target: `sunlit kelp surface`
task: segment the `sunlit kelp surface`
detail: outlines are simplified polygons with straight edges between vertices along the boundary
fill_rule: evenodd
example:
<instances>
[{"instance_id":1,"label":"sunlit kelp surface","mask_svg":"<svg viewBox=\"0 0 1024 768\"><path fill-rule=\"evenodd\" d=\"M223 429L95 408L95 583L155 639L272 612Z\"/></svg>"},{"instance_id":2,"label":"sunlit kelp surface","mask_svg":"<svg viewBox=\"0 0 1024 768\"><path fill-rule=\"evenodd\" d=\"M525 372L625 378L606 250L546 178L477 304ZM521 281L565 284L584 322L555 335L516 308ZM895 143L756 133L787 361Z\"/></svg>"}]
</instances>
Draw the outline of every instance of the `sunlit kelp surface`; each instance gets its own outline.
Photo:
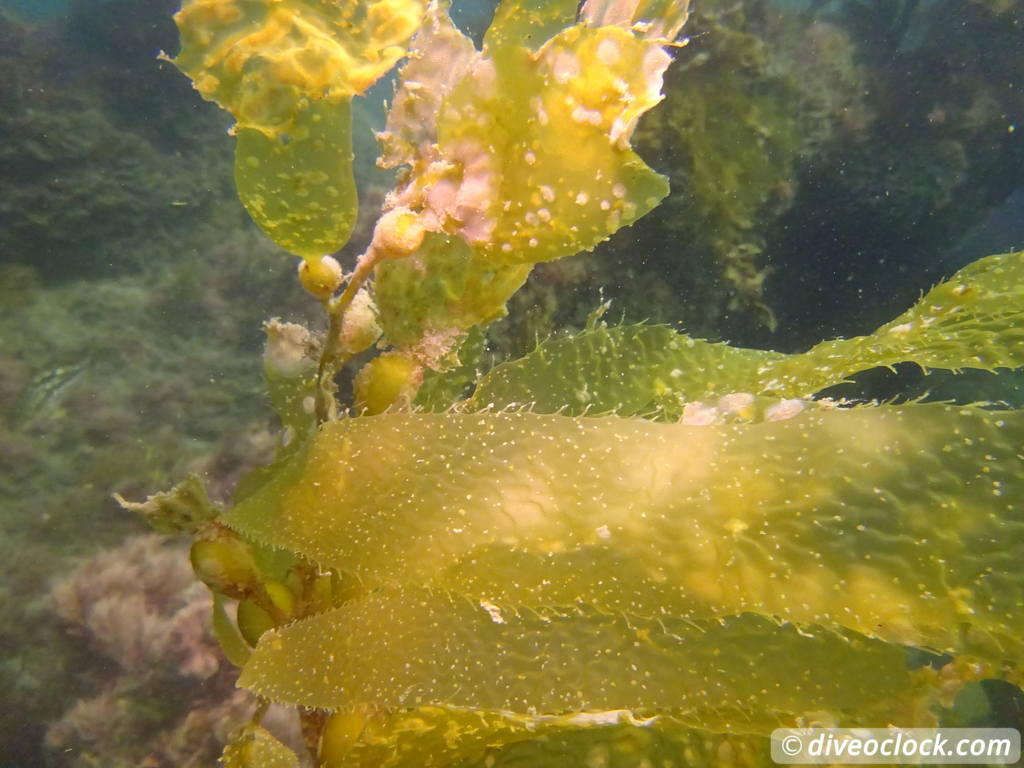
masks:
<instances>
[{"instance_id":1,"label":"sunlit kelp surface","mask_svg":"<svg viewBox=\"0 0 1024 768\"><path fill-rule=\"evenodd\" d=\"M230 112L236 121L235 183L241 200L259 227L283 249L307 257L318 257L343 247L355 227L357 196L353 174L351 101L385 74L405 53L405 46L425 11L422 0L372 3L308 3L284 1L272 4L256 3L184 4L174 19L182 33L181 50L173 63L192 78L200 94Z\"/></svg>"},{"instance_id":2,"label":"sunlit kelp surface","mask_svg":"<svg viewBox=\"0 0 1024 768\"><path fill-rule=\"evenodd\" d=\"M236 508L225 520L258 540L304 553L322 565L353 571L366 583L428 584L469 593L469 598L532 607L584 604L642 615L721 616L750 610L800 623L835 624L887 640L946 651L997 645L997 661L1018 657L1020 586L1010 565L1018 560L1022 522L1014 503L1022 491L1018 452L1023 424L1017 415L942 405L813 412L782 422L730 427L669 426L609 418L584 420L516 414L469 416L383 416L332 425L268 487ZM976 627L976 639L962 633L961 624Z\"/></svg>"},{"instance_id":3,"label":"sunlit kelp surface","mask_svg":"<svg viewBox=\"0 0 1024 768\"><path fill-rule=\"evenodd\" d=\"M696 339L663 326L592 327L574 336L550 339L518 359L498 365L480 379L468 404L472 409L528 407L546 413L639 415L662 419L679 419L686 404L739 393L757 393L778 398L806 398L855 374L876 367L912 362L925 371L936 369L993 371L1020 366L1023 335L1019 306L1024 268L1024 253L998 255L979 260L932 289L909 310L867 336L822 341L803 354L787 355L767 350L747 349Z\"/></svg>"},{"instance_id":4,"label":"sunlit kelp surface","mask_svg":"<svg viewBox=\"0 0 1024 768\"><path fill-rule=\"evenodd\" d=\"M706 730L761 734L819 711L849 723L904 720L927 706L929 691L906 667L904 651L894 646L819 629L802 633L796 627L751 615L708 621L665 617L650 619L623 612L607 613L578 608L514 611L458 596L414 588L380 591L363 600L290 627L263 643L240 682L275 700L330 708L374 704L391 710L441 702L450 707L513 713L599 712L624 709L665 713L674 720ZM300 657L287 648L307 648Z\"/></svg>"},{"instance_id":5,"label":"sunlit kelp surface","mask_svg":"<svg viewBox=\"0 0 1024 768\"><path fill-rule=\"evenodd\" d=\"M438 413L390 413L328 422L244 488L240 502L218 520L257 543L294 552L350 582L333 608L264 633L244 666L239 684L278 702L358 713L442 706L451 711L450 731L471 743L482 728L499 744L522 741L501 717L513 712L541 729L572 714L629 710L697 729L766 735L779 724L893 722L927 724L966 682L993 677L1019 682L1022 589L1021 444L1024 424L1018 411L940 404L849 406L729 391L729 381L758 393L815 391L863 367L896 358L949 367L1016 365L1019 253L984 258L925 295L919 304L869 337L824 343L804 355L770 355L676 337L664 348L646 342L662 328L592 328L562 344L583 371L603 360L621 375L608 376L592 417L574 400L579 382L548 353L493 369L469 400ZM489 379L526 394L533 387L568 405L558 413L488 409ZM628 418L639 410L664 419L666 409L637 407L637 391L676 397L677 423ZM940 671L907 666L911 647L955 658ZM681 368L676 391L659 378L666 357ZM462 711L487 713L498 720L461 730ZM447 760L449 752L426 739L432 760ZM700 383L702 365L723 383ZM357 741L352 761L370 744Z\"/></svg>"}]
</instances>

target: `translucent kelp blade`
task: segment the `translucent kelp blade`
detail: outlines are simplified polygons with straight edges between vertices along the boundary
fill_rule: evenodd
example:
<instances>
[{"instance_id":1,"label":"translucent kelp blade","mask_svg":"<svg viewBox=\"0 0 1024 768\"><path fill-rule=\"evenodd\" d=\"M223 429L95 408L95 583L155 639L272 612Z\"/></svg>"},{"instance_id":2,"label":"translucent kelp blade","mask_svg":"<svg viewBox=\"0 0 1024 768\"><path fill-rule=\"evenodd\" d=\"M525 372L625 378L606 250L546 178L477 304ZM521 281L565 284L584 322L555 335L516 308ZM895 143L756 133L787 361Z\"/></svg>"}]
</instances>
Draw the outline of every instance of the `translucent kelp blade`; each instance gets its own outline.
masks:
<instances>
[{"instance_id":1,"label":"translucent kelp blade","mask_svg":"<svg viewBox=\"0 0 1024 768\"><path fill-rule=\"evenodd\" d=\"M702 427L611 418L579 418L525 413L391 414L327 423L301 454L274 469L273 479L222 518L247 536L355 574L366 582L435 585L465 593L474 578L484 583L502 551L534 555L536 570L516 572L475 597L518 605L589 603L640 614L667 600L676 615L721 616L747 611L809 625L841 626L886 640L941 649L973 648L998 659L1019 660L1024 622L1024 507L1024 462L1020 456L1024 415L932 404L806 412L787 421ZM620 572L595 568L563 583L546 578L546 568L573 553L631 564Z\"/></svg>"},{"instance_id":2,"label":"translucent kelp blade","mask_svg":"<svg viewBox=\"0 0 1024 768\"><path fill-rule=\"evenodd\" d=\"M758 349L742 349L691 338L664 326L632 326L591 329L570 337L551 339L524 356L496 367L481 379L466 407L470 409L527 406L538 413L643 415L657 414L667 419L679 418L684 403L739 392L780 397L807 397L860 371L910 361L923 367L956 370L964 368L1016 368L1024 364L1024 256L1024 252L985 257L956 273L950 280L935 287L913 307L871 335L823 342L806 353L790 355Z\"/></svg>"},{"instance_id":3,"label":"translucent kelp blade","mask_svg":"<svg viewBox=\"0 0 1024 768\"><path fill-rule=\"evenodd\" d=\"M634 26L641 27L646 38L673 42L688 19L690 11L690 0L586 0L582 5L580 16L593 26L616 25L627 27Z\"/></svg>"},{"instance_id":4,"label":"translucent kelp blade","mask_svg":"<svg viewBox=\"0 0 1024 768\"><path fill-rule=\"evenodd\" d=\"M228 661L239 667L244 666L251 654L251 650L240 634L237 624L228 614L225 604L226 599L221 595L214 593L211 625L213 634Z\"/></svg>"},{"instance_id":5,"label":"translucent kelp blade","mask_svg":"<svg viewBox=\"0 0 1024 768\"><path fill-rule=\"evenodd\" d=\"M729 732L767 733L781 724L795 724L810 716L826 716L845 723L903 722L928 708L921 705L927 690L913 685L902 648L861 637L854 638L815 628L801 630L750 614L704 622L666 617L651 619L581 609L519 613L445 593L412 588L378 591L359 601L265 634L240 676L239 684L277 702L329 709L371 704L388 709L436 704L477 709L546 714L615 710L669 710L684 723Z\"/></svg>"},{"instance_id":6,"label":"translucent kelp blade","mask_svg":"<svg viewBox=\"0 0 1024 768\"><path fill-rule=\"evenodd\" d=\"M350 101L335 102L314 101L296 112L291 129L287 135L268 135L254 128L238 127L235 157L235 181L238 194L247 211L265 234L286 251L302 257L317 257L336 251L347 242L355 222L358 199L352 167L352 147Z\"/></svg>"},{"instance_id":7,"label":"translucent kelp blade","mask_svg":"<svg viewBox=\"0 0 1024 768\"><path fill-rule=\"evenodd\" d=\"M568 337L553 338L538 345L534 351L516 360L497 365L480 380L471 399L460 407L470 410L529 406L534 412L572 415L613 413L620 416L659 414L671 420L679 417L684 402L739 392L755 392L765 367L785 359L787 355L769 351L744 349L693 339L666 326L639 325L589 329Z\"/></svg>"},{"instance_id":8,"label":"translucent kelp blade","mask_svg":"<svg viewBox=\"0 0 1024 768\"><path fill-rule=\"evenodd\" d=\"M223 768L299 768L299 760L293 751L275 738L271 733L262 727L250 725L240 730L225 748L218 764Z\"/></svg>"},{"instance_id":9,"label":"translucent kelp blade","mask_svg":"<svg viewBox=\"0 0 1024 768\"><path fill-rule=\"evenodd\" d=\"M455 27L447 12L447 3L430 3L424 21L412 41L409 57L400 70L398 87L387 115L386 129L376 135L381 147L380 165L386 169L408 164L412 168L431 163L437 135L437 119L442 104L454 86L465 77L481 58L471 39Z\"/></svg>"},{"instance_id":10,"label":"translucent kelp blade","mask_svg":"<svg viewBox=\"0 0 1024 768\"><path fill-rule=\"evenodd\" d=\"M543 34L552 28L554 16L566 12L569 6L539 2L526 7L503 6L485 53L477 54L440 9L432 9L424 32L424 44L439 40L441 52L412 62L402 71L403 83L396 97L396 112L381 137L387 165L409 164L410 172L391 200L415 211L427 230L461 237L486 265L528 264L555 259L589 249L652 209L668 192L667 180L647 167L628 144L639 116L661 101L662 74L671 60L660 44L618 26L592 28L582 24L559 31L535 52L521 43L523 34Z\"/></svg>"},{"instance_id":11,"label":"translucent kelp blade","mask_svg":"<svg viewBox=\"0 0 1024 768\"><path fill-rule=\"evenodd\" d=\"M499 408L529 404L534 411L550 413L614 413L623 416L659 413L665 418L678 418L682 404L739 392L787 398L807 397L860 371L912 361L926 368L1012 368L1024 365L1024 252L982 258L936 287L907 312L869 336L823 342L806 353L790 355L761 350L741 349L694 339L664 326L629 326L591 329L570 337L550 339L521 359L501 364L482 378L466 408Z\"/></svg>"},{"instance_id":12,"label":"translucent kelp blade","mask_svg":"<svg viewBox=\"0 0 1024 768\"><path fill-rule=\"evenodd\" d=\"M405 45L419 25L424 13L424 0L356 0L340 3L317 0L187 0L175 17L181 36L181 51L174 61L204 98L217 103L235 117L236 148L235 179L240 198L257 225L282 248L302 257L316 257L338 250L349 238L356 214L356 195L352 172L350 100L364 91L405 55Z\"/></svg>"},{"instance_id":13,"label":"translucent kelp blade","mask_svg":"<svg viewBox=\"0 0 1024 768\"><path fill-rule=\"evenodd\" d=\"M819 389L855 372L876 366L888 366L907 361L917 363L923 368L957 369L972 368L993 371L998 368L1015 368L1024 365L1024 251L990 256L972 263L932 289L908 311L869 336L823 342L806 353L779 364L775 374L780 381L791 379L804 380L806 389ZM772 391L771 382L766 382L765 391ZM817 378L811 372L816 369L821 372Z\"/></svg>"},{"instance_id":14,"label":"translucent kelp blade","mask_svg":"<svg viewBox=\"0 0 1024 768\"><path fill-rule=\"evenodd\" d=\"M511 45L520 46L535 50L564 29L575 23L579 4L578 0L504 0L498 6L484 39L485 52Z\"/></svg>"},{"instance_id":15,"label":"translucent kelp blade","mask_svg":"<svg viewBox=\"0 0 1024 768\"><path fill-rule=\"evenodd\" d=\"M385 261L377 266L374 287L379 322L389 342L400 347L417 343L432 331L445 329L466 330L478 324L485 324L506 314L505 304L527 278L532 265L488 265L481 262L461 238L430 233L417 253L416 259L395 259Z\"/></svg>"},{"instance_id":16,"label":"translucent kelp blade","mask_svg":"<svg viewBox=\"0 0 1024 768\"><path fill-rule=\"evenodd\" d=\"M436 707L422 707L369 722L357 744L346 757L344 765L353 768L420 768L424 766L470 768L609 768L689 768L714 765L748 768L772 767L768 739L759 736L715 733L687 727L665 716L636 719L621 711L548 717Z\"/></svg>"},{"instance_id":17,"label":"translucent kelp blade","mask_svg":"<svg viewBox=\"0 0 1024 768\"><path fill-rule=\"evenodd\" d=\"M487 264L521 264L551 260L591 249L611 234L649 212L668 192L667 180L647 167L628 145L637 118L661 100L662 74L671 59L659 46L618 27L589 28L581 24L558 33L535 56L527 47L511 46L495 51L492 59L481 62L448 96L438 118L438 149L447 165L433 168L463 168L461 181L428 173L417 182L430 191L427 202L448 233L462 236ZM443 195L447 187L454 187L450 200Z\"/></svg>"},{"instance_id":18,"label":"translucent kelp blade","mask_svg":"<svg viewBox=\"0 0 1024 768\"><path fill-rule=\"evenodd\" d=\"M180 32L181 50L173 63L191 78L197 91L206 99L215 102L235 117L239 128L254 128L270 136L291 132L294 118L309 100L344 101L364 92L405 55L405 45L421 23L425 9L425 0L349 0L343 3L326 0L186 0L174 18Z\"/></svg>"}]
</instances>

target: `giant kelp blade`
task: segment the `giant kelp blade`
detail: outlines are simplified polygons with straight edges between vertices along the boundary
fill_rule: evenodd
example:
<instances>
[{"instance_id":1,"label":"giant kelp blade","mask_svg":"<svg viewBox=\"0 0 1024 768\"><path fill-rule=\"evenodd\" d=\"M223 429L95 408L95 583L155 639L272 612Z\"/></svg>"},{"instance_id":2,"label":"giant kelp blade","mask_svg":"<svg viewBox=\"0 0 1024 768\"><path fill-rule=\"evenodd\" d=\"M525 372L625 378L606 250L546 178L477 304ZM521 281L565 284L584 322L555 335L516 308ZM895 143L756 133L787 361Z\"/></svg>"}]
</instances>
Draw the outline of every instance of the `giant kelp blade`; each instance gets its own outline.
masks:
<instances>
[{"instance_id":1,"label":"giant kelp blade","mask_svg":"<svg viewBox=\"0 0 1024 768\"><path fill-rule=\"evenodd\" d=\"M555 35L575 22L577 14L578 0L504 0L498 6L484 39L485 50L494 50L513 44L535 50Z\"/></svg>"},{"instance_id":2,"label":"giant kelp blade","mask_svg":"<svg viewBox=\"0 0 1024 768\"><path fill-rule=\"evenodd\" d=\"M405 67L386 130L380 135L386 167L411 166L399 196L433 231L461 237L487 266L533 264L588 250L650 210L668 193L667 179L648 168L628 145L638 118L661 99L662 75L671 59L658 43L620 26L563 26L575 13L575 4L558 0L501 3L481 54L452 24L442 6L432 6L415 44L418 54Z\"/></svg>"},{"instance_id":3,"label":"giant kelp blade","mask_svg":"<svg viewBox=\"0 0 1024 768\"><path fill-rule=\"evenodd\" d=\"M234 131L237 136L235 179L241 201L261 229L282 248L306 258L332 253L346 243L355 219L356 199L352 170L350 101L354 95L361 94L405 55L405 45L421 22L425 8L424 0L350 0L344 3L315 0L186 0L175 18L181 36L181 51L173 62L192 79L198 93L231 113L237 121Z\"/></svg>"},{"instance_id":4,"label":"giant kelp blade","mask_svg":"<svg viewBox=\"0 0 1024 768\"><path fill-rule=\"evenodd\" d=\"M218 764L223 768L299 768L300 763L295 753L261 726L249 725L241 729L225 747Z\"/></svg>"},{"instance_id":5,"label":"giant kelp blade","mask_svg":"<svg viewBox=\"0 0 1024 768\"><path fill-rule=\"evenodd\" d=\"M782 422L702 427L615 418L579 418L525 413L391 414L327 423L300 455L274 469L271 481L222 518L247 536L355 574L367 584L427 584L488 600L526 606L590 604L651 616L660 604L677 615L722 616L751 611L805 625L842 627L894 642L946 650L969 649L998 661L1018 661L1024 617L1024 583L1018 565L1024 558L1024 466L1019 452L1024 435L1024 414L931 404L813 411Z\"/></svg>"},{"instance_id":6,"label":"giant kelp blade","mask_svg":"<svg viewBox=\"0 0 1024 768\"><path fill-rule=\"evenodd\" d=\"M678 419L683 403L732 393L756 391L765 367L787 357L781 353L733 347L691 338L666 326L636 325L588 329L573 336L551 338L523 357L496 366L480 379L471 399L461 407L472 409L529 406L534 412L572 415L613 413L620 416L653 415Z\"/></svg>"},{"instance_id":7,"label":"giant kelp blade","mask_svg":"<svg viewBox=\"0 0 1024 768\"><path fill-rule=\"evenodd\" d=\"M377 591L366 598L264 635L240 677L240 684L267 698L291 704L327 708L374 705L389 709L435 705L495 711L544 714L617 710L670 711L680 722L713 730L767 734L776 726L823 716L847 723L903 721L927 710L928 686L914 686L901 647L815 628L798 629L750 614L721 620L699 621L663 616L652 619L580 608L516 611L446 593L410 588Z\"/></svg>"},{"instance_id":8,"label":"giant kelp blade","mask_svg":"<svg viewBox=\"0 0 1024 768\"><path fill-rule=\"evenodd\" d=\"M425 10L425 0L348 0L341 2L318 0L186 0L174 18L180 34L181 50L172 62L192 79L195 88L205 99L213 101L234 116L240 128L255 128L271 136L290 131L293 119L310 100L342 101L363 93L405 55L406 44L421 23Z\"/></svg>"},{"instance_id":9,"label":"giant kelp blade","mask_svg":"<svg viewBox=\"0 0 1024 768\"><path fill-rule=\"evenodd\" d=\"M500 408L527 405L538 412L576 414L658 415L663 418L678 418L684 403L740 393L802 399L866 369L911 361L923 367L944 369L1020 367L1024 362L1024 258L1024 252L985 257L935 287L912 308L869 336L822 342L806 353L789 355L763 350L744 349L694 339L664 326L626 326L588 329L575 335L547 340L524 357L497 366L481 379L465 408Z\"/></svg>"},{"instance_id":10,"label":"giant kelp blade","mask_svg":"<svg viewBox=\"0 0 1024 768\"><path fill-rule=\"evenodd\" d=\"M617 27L590 28L580 25L560 32L536 57L526 48L514 47L495 52L492 68L480 68L453 90L438 120L439 145L443 153L469 158L467 163L485 169L491 189L478 201L479 213L466 220L460 232L486 262L510 264L544 262L591 249L620 228L648 213L668 192L668 180L653 171L630 149L628 141L637 117L660 100L661 72L671 59L659 47Z\"/></svg>"},{"instance_id":11,"label":"giant kelp blade","mask_svg":"<svg viewBox=\"0 0 1024 768\"><path fill-rule=\"evenodd\" d=\"M688 19L690 11L690 0L586 0L582 4L580 15L594 26L613 24L643 28L645 36L651 39L660 39L669 42L674 41Z\"/></svg>"},{"instance_id":12,"label":"giant kelp blade","mask_svg":"<svg viewBox=\"0 0 1024 768\"><path fill-rule=\"evenodd\" d=\"M286 134L270 136L254 128L238 127L235 160L235 181L239 196L250 215L268 237L288 252L305 257L317 257L334 252L346 243L355 223L358 199L353 175L350 100L337 102L315 101L298 112L291 130Z\"/></svg>"},{"instance_id":13,"label":"giant kelp blade","mask_svg":"<svg viewBox=\"0 0 1024 768\"><path fill-rule=\"evenodd\" d=\"M646 39L638 30L619 26L564 25L576 15L575 3L556 0L501 3L481 53L452 24L442 5L433 5L414 44L416 54L405 68L385 132L380 133L386 167L410 166L395 199L415 211L429 231L463 239L480 268L526 266L588 250L650 211L669 192L666 178L650 169L628 144L640 116L661 100L662 75L671 59L659 41Z\"/></svg>"},{"instance_id":14,"label":"giant kelp blade","mask_svg":"<svg viewBox=\"0 0 1024 768\"><path fill-rule=\"evenodd\" d=\"M759 736L717 733L690 728L665 716L638 719L623 711L589 714L541 717L520 716L513 713L423 706L370 722L352 751L346 757L345 765L354 768L421 768L425 765L476 768L594 768L595 764L612 768L687 768L714 764L725 755L736 768L757 768L771 765L768 740Z\"/></svg>"},{"instance_id":15,"label":"giant kelp blade","mask_svg":"<svg viewBox=\"0 0 1024 768\"><path fill-rule=\"evenodd\" d=\"M809 386L820 388L827 378L833 381L873 366L890 366L900 362L914 362L922 367L955 370L971 368L993 371L998 368L1016 368L1024 365L1024 251L989 256L972 263L932 289L909 310L868 336L824 342L778 366L777 372L784 380L795 367L803 372L795 374L806 380ZM816 369L821 372L817 379L811 372Z\"/></svg>"},{"instance_id":16,"label":"giant kelp blade","mask_svg":"<svg viewBox=\"0 0 1024 768\"><path fill-rule=\"evenodd\" d=\"M398 346L413 345L432 332L444 329L463 331L479 324L485 324L506 314L505 303L524 283L531 269L531 265L496 265L483 263L460 238L429 233L414 259L397 259L384 261L376 269L374 288L379 321L389 342Z\"/></svg>"}]
</instances>

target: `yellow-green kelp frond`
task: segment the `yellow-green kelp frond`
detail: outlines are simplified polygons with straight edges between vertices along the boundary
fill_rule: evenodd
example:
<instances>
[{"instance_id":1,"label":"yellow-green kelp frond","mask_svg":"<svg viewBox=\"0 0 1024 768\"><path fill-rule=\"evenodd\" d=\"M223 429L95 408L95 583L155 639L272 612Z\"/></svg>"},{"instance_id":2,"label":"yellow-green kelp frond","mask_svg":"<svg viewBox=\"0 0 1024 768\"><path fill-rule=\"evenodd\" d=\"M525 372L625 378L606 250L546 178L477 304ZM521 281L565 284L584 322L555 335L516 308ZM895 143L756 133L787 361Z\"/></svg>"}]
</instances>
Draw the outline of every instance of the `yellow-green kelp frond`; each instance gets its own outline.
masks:
<instances>
[{"instance_id":1,"label":"yellow-green kelp frond","mask_svg":"<svg viewBox=\"0 0 1024 768\"><path fill-rule=\"evenodd\" d=\"M582 418L524 413L433 414L398 413L326 423L301 452L269 472L271 479L222 518L247 537L295 552L319 564L352 573L368 586L383 584L428 585L500 604L535 607L586 604L642 616L718 617L750 612L798 624L844 628L892 642L949 651L969 650L999 662L1019 662L1024 616L1024 584L1017 565L1024 560L1024 468L1019 450L1024 436L1024 414L933 404L808 411L784 421L703 427L614 418Z\"/></svg>"},{"instance_id":2,"label":"yellow-green kelp frond","mask_svg":"<svg viewBox=\"0 0 1024 768\"><path fill-rule=\"evenodd\" d=\"M157 532L173 535L184 533L193 534L218 516L220 510L209 498L202 481L198 475L190 474L169 491L152 494L143 502L132 502L115 493L113 498L126 510L140 514Z\"/></svg>"},{"instance_id":3,"label":"yellow-green kelp frond","mask_svg":"<svg viewBox=\"0 0 1024 768\"><path fill-rule=\"evenodd\" d=\"M576 16L575 2L533 0L527 3L505 2L498 8L481 53L451 22L444 3L432 3L404 68L385 131L379 134L385 167L409 166L400 186L389 197L387 207L415 217L419 228L429 233L411 260L384 260L376 267L377 301L387 341L403 349L433 337L448 338L503 315L508 297L522 284L532 264L586 251L650 210L668 193L667 181L647 167L628 146L637 118L661 99L662 74L670 59L660 42L618 25L592 27L582 23L563 30Z\"/></svg>"},{"instance_id":4,"label":"yellow-green kelp frond","mask_svg":"<svg viewBox=\"0 0 1024 768\"><path fill-rule=\"evenodd\" d=\"M990 256L975 262L931 290L913 308L869 336L823 342L804 354L788 355L769 351L737 348L694 339L664 326L629 326L589 329L576 335L548 340L524 357L497 366L483 377L464 409L501 408L528 405L536 412L576 414L656 415L667 420L681 417L685 404L741 393L780 398L806 398L865 369L913 361L924 368L963 369L1015 368L1024 365L1024 252Z\"/></svg>"},{"instance_id":5,"label":"yellow-green kelp frond","mask_svg":"<svg viewBox=\"0 0 1024 768\"><path fill-rule=\"evenodd\" d=\"M458 406L464 410L495 409L527 406L536 413L603 414L655 416L669 420L679 419L685 403L733 393L757 392L766 368L788 357L782 353L733 347L692 338L665 326L638 325L591 328L571 336L550 338L522 358L499 364L481 378L471 398Z\"/></svg>"},{"instance_id":6,"label":"yellow-green kelp frond","mask_svg":"<svg viewBox=\"0 0 1024 768\"><path fill-rule=\"evenodd\" d=\"M181 50L173 63L193 80L196 89L204 98L215 102L234 116L240 128L253 128L273 137L294 131L295 119L310 101L347 102L354 95L362 93L405 55L405 45L421 22L425 8L424 0L188 0L174 17L181 37Z\"/></svg>"},{"instance_id":7,"label":"yellow-green kelp frond","mask_svg":"<svg viewBox=\"0 0 1024 768\"><path fill-rule=\"evenodd\" d=\"M505 303L525 283L531 265L489 265L474 257L472 250L460 238L429 233L414 259L387 259L377 266L374 287L379 322L389 343L399 347L416 344L432 331L453 329L461 332L479 324L485 324L506 314Z\"/></svg>"},{"instance_id":8,"label":"yellow-green kelp frond","mask_svg":"<svg viewBox=\"0 0 1024 768\"><path fill-rule=\"evenodd\" d=\"M752 735L724 734L689 728L665 715L639 719L624 711L553 716L525 716L512 713L459 709L448 707L422 707L385 716L368 718L358 740L340 763L329 768L446 768L594 768L595 764L604 768L691 768L698 766L719 766L723 768L768 768L772 767L767 738Z\"/></svg>"},{"instance_id":9,"label":"yellow-green kelp frond","mask_svg":"<svg viewBox=\"0 0 1024 768\"><path fill-rule=\"evenodd\" d=\"M928 685L915 685L902 647L812 627L801 629L751 614L704 622L667 616L652 619L585 609L518 611L488 602L415 587L381 590L339 608L265 634L242 673L238 684L274 701L318 708L346 708L373 705L388 709L435 705L539 715L616 710L667 712L686 725L734 733L769 733L773 728L818 719L849 724L930 722Z\"/></svg>"},{"instance_id":10,"label":"yellow-green kelp frond","mask_svg":"<svg viewBox=\"0 0 1024 768\"><path fill-rule=\"evenodd\" d=\"M413 210L427 230L461 237L487 266L526 264L555 259L589 249L652 209L668 192L666 180L646 166L628 145L638 117L661 100L662 73L671 59L658 42L621 26L558 25L576 12L568 3L539 1L524 5L505 2L498 10L483 53L476 52L451 23L443 7L432 6L422 35L416 39L413 61L402 70L402 83L382 138L387 165L408 164L411 169L389 203Z\"/></svg>"},{"instance_id":11,"label":"yellow-green kelp frond","mask_svg":"<svg viewBox=\"0 0 1024 768\"><path fill-rule=\"evenodd\" d=\"M278 740L268 731L260 726L248 725L239 730L225 748L218 764L223 768L299 768L300 764L294 752Z\"/></svg>"},{"instance_id":12,"label":"yellow-green kelp frond","mask_svg":"<svg viewBox=\"0 0 1024 768\"><path fill-rule=\"evenodd\" d=\"M236 127L235 184L239 197L252 219L270 239L289 253L306 258L316 258L340 249L348 240L356 220L358 200L352 166L350 101L344 100L337 103L322 100L309 102L295 114L288 135L268 136L261 129Z\"/></svg>"},{"instance_id":13,"label":"yellow-green kelp frond","mask_svg":"<svg viewBox=\"0 0 1024 768\"><path fill-rule=\"evenodd\" d=\"M594 26L615 25L638 28L648 39L656 39L665 42L673 42L688 19L690 12L690 0L586 0L581 9L581 16Z\"/></svg>"},{"instance_id":14,"label":"yellow-green kelp frond","mask_svg":"<svg viewBox=\"0 0 1024 768\"><path fill-rule=\"evenodd\" d=\"M213 605L211 621L211 631L226 659L237 667L242 667L247 663L251 655L251 648L241 634L236 621L232 619L226 605L226 598L218 593L213 593Z\"/></svg>"},{"instance_id":15,"label":"yellow-green kelp frond","mask_svg":"<svg viewBox=\"0 0 1024 768\"><path fill-rule=\"evenodd\" d=\"M507 46L519 46L535 50L564 29L574 24L577 20L578 0L504 0L498 5L484 39L484 52L499 50Z\"/></svg>"},{"instance_id":16,"label":"yellow-green kelp frond","mask_svg":"<svg viewBox=\"0 0 1024 768\"><path fill-rule=\"evenodd\" d=\"M276 244L296 255L311 258L335 251L347 241L355 221L357 199L352 170L350 101L353 95L363 92L405 55L405 45L424 17L424 0L187 0L175 17L181 37L181 50L173 63L191 78L198 93L231 113L236 119L235 181L240 198L255 222Z\"/></svg>"},{"instance_id":17,"label":"yellow-green kelp frond","mask_svg":"<svg viewBox=\"0 0 1024 768\"><path fill-rule=\"evenodd\" d=\"M689 16L690 0L588 0L580 7L579 0L504 0L498 6L484 39L484 51L493 51L512 44L536 50L545 42L576 22L577 17L592 27L615 26L632 29L649 39L664 43L673 43Z\"/></svg>"},{"instance_id":18,"label":"yellow-green kelp frond","mask_svg":"<svg viewBox=\"0 0 1024 768\"><path fill-rule=\"evenodd\" d=\"M952 369L973 368L991 371L1001 368L1016 368L1024 365L1024 251L989 256L972 263L932 289L908 311L869 336L822 342L803 355L779 365L776 372L781 382L794 375L816 389L824 385L824 377L817 380L802 370L816 368L833 381L872 366L888 366L907 361L916 363L923 368ZM766 382L765 391L773 391L771 384Z\"/></svg>"},{"instance_id":19,"label":"yellow-green kelp frond","mask_svg":"<svg viewBox=\"0 0 1024 768\"><path fill-rule=\"evenodd\" d=\"M652 171L628 146L637 118L661 100L662 73L671 59L659 46L618 27L590 28L579 24L554 36L536 55L524 47L511 46L482 61L472 75L456 86L438 117L438 143L441 156L464 173L459 192L451 202L438 196L428 201L446 229L463 236L488 263L537 263L588 250L651 210L669 192L666 179ZM444 170L442 177L423 179L436 194L438 183L452 184L451 171Z\"/></svg>"}]
</instances>

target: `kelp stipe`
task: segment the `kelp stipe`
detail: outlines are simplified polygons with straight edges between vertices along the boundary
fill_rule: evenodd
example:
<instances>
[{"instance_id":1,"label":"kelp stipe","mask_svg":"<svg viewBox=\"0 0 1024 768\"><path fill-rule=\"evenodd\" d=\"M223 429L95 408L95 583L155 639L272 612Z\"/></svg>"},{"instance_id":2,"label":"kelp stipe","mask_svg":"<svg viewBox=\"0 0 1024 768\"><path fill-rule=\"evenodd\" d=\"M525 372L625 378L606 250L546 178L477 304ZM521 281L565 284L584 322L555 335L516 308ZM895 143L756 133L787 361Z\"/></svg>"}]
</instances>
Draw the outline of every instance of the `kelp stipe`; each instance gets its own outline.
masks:
<instances>
[{"instance_id":1,"label":"kelp stipe","mask_svg":"<svg viewBox=\"0 0 1024 768\"><path fill-rule=\"evenodd\" d=\"M460 362L537 263L589 249L656 206L668 184L629 149L636 119L660 100L661 77L688 14L687 0L599 2L503 0L479 50L450 22L445 6L411 0L189 0L176 16L184 46L175 63L237 119L236 176L239 194L256 223L283 248L300 257L300 283L325 306L326 332L270 320L264 361L270 399L283 424L277 460L242 480L230 510L212 506L195 478L133 507L162 530L193 534L192 568L215 595L213 627L227 657L242 668L240 683L269 701L299 706L309 753L320 766L632 765L770 764L765 736L778 725L928 725L966 682L998 676L1019 685L1024 605L1023 417L1018 411L924 403L852 407L814 395L866 368L911 360L924 368L1012 368L1021 366L1024 253L993 256L970 265L871 336L825 342L800 355L741 349L691 338L664 326L590 326L575 336L553 339L477 379ZM381 143L383 165L403 168L368 246L349 275L329 255L346 241L354 218L348 102L408 53ZM294 766L300 759L262 726L263 705L223 752L226 766ZM383 351L355 375L354 403L338 402L334 378L342 367L376 343ZM936 653L933 666L908 665L910 648Z\"/></svg>"}]
</instances>

